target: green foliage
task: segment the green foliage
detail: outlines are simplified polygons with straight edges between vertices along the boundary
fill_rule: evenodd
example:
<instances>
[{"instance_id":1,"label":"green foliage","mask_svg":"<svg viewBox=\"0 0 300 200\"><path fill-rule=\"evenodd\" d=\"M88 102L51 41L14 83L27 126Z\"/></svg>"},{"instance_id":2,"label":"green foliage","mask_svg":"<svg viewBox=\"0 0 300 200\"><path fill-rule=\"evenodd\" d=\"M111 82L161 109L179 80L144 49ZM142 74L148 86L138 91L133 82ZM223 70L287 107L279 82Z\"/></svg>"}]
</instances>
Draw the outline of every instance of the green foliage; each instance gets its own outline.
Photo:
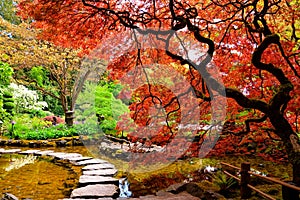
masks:
<instances>
[{"instance_id":1,"label":"green foliage","mask_svg":"<svg viewBox=\"0 0 300 200\"><path fill-rule=\"evenodd\" d=\"M7 110L8 111L13 110L13 109L15 106L16 105L12 102L6 102L3 104L3 108Z\"/></svg>"},{"instance_id":2,"label":"green foliage","mask_svg":"<svg viewBox=\"0 0 300 200\"><path fill-rule=\"evenodd\" d=\"M81 135L93 136L99 133L98 128L99 130L99 127L97 123L85 123L83 124L77 124L73 125L73 128L75 128L77 133Z\"/></svg>"},{"instance_id":3,"label":"green foliage","mask_svg":"<svg viewBox=\"0 0 300 200\"><path fill-rule=\"evenodd\" d=\"M68 137L80 135L94 136L94 135L98 134L98 127L97 123L93 123L77 124L71 127L64 124L59 124L55 126L52 126L51 122L46 121L36 116L32 117L32 114L22 114L15 117L15 121L13 133L13 138L32 140L37 140L54 139L64 137ZM5 133L6 136L10 136L10 131L12 131L12 126L10 121L5 121L5 127L7 128L8 132ZM45 113L39 113L42 115Z\"/></svg>"},{"instance_id":4,"label":"green foliage","mask_svg":"<svg viewBox=\"0 0 300 200\"><path fill-rule=\"evenodd\" d=\"M31 116L30 117L34 118L33 117L43 118L46 117L48 113L44 111L40 110L31 110L27 113Z\"/></svg>"},{"instance_id":5,"label":"green foliage","mask_svg":"<svg viewBox=\"0 0 300 200\"><path fill-rule=\"evenodd\" d=\"M7 90L4 90L2 96L3 96L2 99L2 107L8 115L9 118L13 116L14 115L14 111L15 105L12 93Z\"/></svg>"},{"instance_id":6,"label":"green foliage","mask_svg":"<svg viewBox=\"0 0 300 200\"><path fill-rule=\"evenodd\" d=\"M219 192L221 193L225 193L234 186L237 182L231 177L228 178L226 174L220 171L219 171L212 175L213 180L213 184L219 188Z\"/></svg>"},{"instance_id":7,"label":"green foliage","mask_svg":"<svg viewBox=\"0 0 300 200\"><path fill-rule=\"evenodd\" d=\"M115 98L120 91L122 87L112 82L107 82L101 81L99 85L92 83L86 82L84 89L80 94L77 100L76 108L75 109L76 121L80 122L84 122L84 124L91 124L91 128L86 132L103 132L107 134L112 134L116 136L116 124L119 116L124 113L129 111L126 105L120 100ZM102 120L97 119L96 114L99 116L103 116L105 118ZM87 134L83 129L79 132L82 133Z\"/></svg>"},{"instance_id":8,"label":"green foliage","mask_svg":"<svg viewBox=\"0 0 300 200\"><path fill-rule=\"evenodd\" d=\"M0 16L1 16L6 20L14 24L20 24L21 22L20 18L16 15L16 3L18 2L11 0L1 0L0 3Z\"/></svg>"},{"instance_id":9,"label":"green foliage","mask_svg":"<svg viewBox=\"0 0 300 200\"><path fill-rule=\"evenodd\" d=\"M46 96L48 95L44 96L43 95L43 99L46 103L47 101L48 106L48 110L58 116L60 116L64 115L64 111L63 110L62 105L59 99L54 98L50 96Z\"/></svg>"},{"instance_id":10,"label":"green foliage","mask_svg":"<svg viewBox=\"0 0 300 200\"><path fill-rule=\"evenodd\" d=\"M126 112L130 112L129 111L127 107L120 99L116 99L115 97L119 91L120 91L121 87L117 85L112 83L109 83L106 85L96 87L95 98L95 109L97 114L104 116L104 120L100 123L100 127L101 129L104 133L115 134L115 128L117 123L118 117Z\"/></svg>"},{"instance_id":11,"label":"green foliage","mask_svg":"<svg viewBox=\"0 0 300 200\"><path fill-rule=\"evenodd\" d=\"M19 115L14 117L15 122L16 122L14 126L14 133L15 137L17 134L18 136L23 135L29 131L38 129L43 128L49 125L49 122L47 122L37 117L35 117L31 118L30 115L26 114L22 114L24 115ZM11 126L10 121L9 121L5 123L6 127L10 127L7 129L12 129L10 128Z\"/></svg>"},{"instance_id":12,"label":"green foliage","mask_svg":"<svg viewBox=\"0 0 300 200\"><path fill-rule=\"evenodd\" d=\"M13 74L13 69L8 65L10 64L4 63L0 61L0 87L4 87L10 84L10 81Z\"/></svg>"},{"instance_id":13,"label":"green foliage","mask_svg":"<svg viewBox=\"0 0 300 200\"><path fill-rule=\"evenodd\" d=\"M33 80L35 80L38 86L43 86L44 84L44 82L47 76L47 72L46 69L45 69L41 66L36 66L38 67L34 67L30 70L29 75L29 77Z\"/></svg>"},{"instance_id":14,"label":"green foliage","mask_svg":"<svg viewBox=\"0 0 300 200\"><path fill-rule=\"evenodd\" d=\"M32 139L36 140L55 139L63 137L69 137L77 135L77 131L75 128L67 126L63 124L60 124L56 126L51 126L46 128L34 130L31 130L22 135L20 135L20 139L25 139L32 140Z\"/></svg>"}]
</instances>

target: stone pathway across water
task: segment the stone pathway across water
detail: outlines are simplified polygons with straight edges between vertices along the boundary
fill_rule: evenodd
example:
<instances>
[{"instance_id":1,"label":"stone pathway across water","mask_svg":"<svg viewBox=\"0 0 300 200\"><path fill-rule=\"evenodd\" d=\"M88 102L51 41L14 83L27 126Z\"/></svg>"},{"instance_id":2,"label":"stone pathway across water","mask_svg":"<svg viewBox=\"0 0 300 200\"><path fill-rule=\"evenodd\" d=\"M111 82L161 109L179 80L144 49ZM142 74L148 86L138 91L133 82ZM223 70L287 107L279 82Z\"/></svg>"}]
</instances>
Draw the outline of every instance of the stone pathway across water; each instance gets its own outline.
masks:
<instances>
[{"instance_id":1,"label":"stone pathway across water","mask_svg":"<svg viewBox=\"0 0 300 200\"><path fill-rule=\"evenodd\" d=\"M45 156L49 156L59 160L65 160L76 166L82 166L82 174L79 179L79 184L78 188L74 189L71 194L70 198L66 198L61 200L86 200L84 199L93 200L111 200L115 199L120 200L139 200L137 199L146 200L195 200L200 199L185 192L176 195L168 192L158 192L156 196L152 195L143 196L138 198L120 198L118 184L119 186L119 180L112 177L118 172L114 165L106 161L101 159L97 159L90 157L85 157L77 153L73 153L55 152L51 150L29 150L23 151L20 149L6 149L0 148L0 154L21 154L26 155Z\"/></svg>"}]
</instances>

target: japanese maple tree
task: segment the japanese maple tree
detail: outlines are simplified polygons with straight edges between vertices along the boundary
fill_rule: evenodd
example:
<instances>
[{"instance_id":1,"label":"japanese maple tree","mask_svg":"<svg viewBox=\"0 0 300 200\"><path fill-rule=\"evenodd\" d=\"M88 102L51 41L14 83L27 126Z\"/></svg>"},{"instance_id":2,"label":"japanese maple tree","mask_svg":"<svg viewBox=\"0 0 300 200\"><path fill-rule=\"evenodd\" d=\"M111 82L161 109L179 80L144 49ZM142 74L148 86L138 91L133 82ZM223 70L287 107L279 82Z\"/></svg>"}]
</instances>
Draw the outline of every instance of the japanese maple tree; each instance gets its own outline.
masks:
<instances>
[{"instance_id":1,"label":"japanese maple tree","mask_svg":"<svg viewBox=\"0 0 300 200\"><path fill-rule=\"evenodd\" d=\"M258 131L267 133L273 132L284 142L289 159L293 166L293 181L300 185L300 145L297 133L299 120L299 20L300 11L296 1L285 0L281 1L273 0L241 0L233 1L219 0L207 1L149 0L142 1L72 0L59 1L47 0L23 0L19 5L22 18L34 18L34 27L42 29L41 37L63 46L68 47L80 48L83 54L87 54L99 45L107 47L103 59L109 60L114 53L112 44L108 43L105 38L113 37L120 43L130 45L122 34L130 30L134 39L136 35L147 35L159 48L165 50L160 52L143 47L138 48L134 51L127 51L111 62L109 66L112 78L119 78L136 66L149 64L153 62L170 66L189 80L191 88L197 98L195 105L210 104L214 98L215 94L228 97L228 119L235 119L237 115L245 122L245 128L233 134L246 134L257 128L264 127ZM139 103L131 105L132 117L140 116L141 121L137 120L137 124L143 125L147 124L148 117L138 112L149 113L149 108L158 105L162 106L167 113L173 113L175 117L181 113L175 111L178 107L172 95L164 96L153 93L148 85L148 89L137 91L135 96ZM205 52L191 59L183 52L203 48ZM212 62L218 67L224 83L209 69ZM166 121L166 127L162 132L172 133L174 127ZM156 87L156 90L163 90L168 93L164 88ZM140 45L140 41L136 39L136 45ZM174 44L175 39L180 41Z\"/></svg>"}]
</instances>

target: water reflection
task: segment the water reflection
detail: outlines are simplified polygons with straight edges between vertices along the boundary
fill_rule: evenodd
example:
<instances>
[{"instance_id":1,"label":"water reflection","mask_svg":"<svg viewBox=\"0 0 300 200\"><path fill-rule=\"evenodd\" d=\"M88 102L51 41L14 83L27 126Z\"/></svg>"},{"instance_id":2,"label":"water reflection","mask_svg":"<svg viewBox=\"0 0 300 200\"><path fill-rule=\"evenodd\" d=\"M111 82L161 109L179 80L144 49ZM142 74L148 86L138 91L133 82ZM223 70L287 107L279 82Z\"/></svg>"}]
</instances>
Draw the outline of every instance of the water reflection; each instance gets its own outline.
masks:
<instances>
[{"instance_id":1,"label":"water reflection","mask_svg":"<svg viewBox=\"0 0 300 200\"><path fill-rule=\"evenodd\" d=\"M11 157L9 166L5 168L6 173L7 172L14 169L18 169L24 166L24 165L31 164L35 162L37 157L32 155L26 155L28 156L24 156L17 158L12 158Z\"/></svg>"},{"instance_id":2,"label":"water reflection","mask_svg":"<svg viewBox=\"0 0 300 200\"><path fill-rule=\"evenodd\" d=\"M23 155L19 155L0 155L0 196L4 193L10 193L14 195L20 199L27 199L41 200L50 199L61 199L66 198L70 196L72 190L77 187L79 177L80 169L76 167L68 168L56 164L46 159L41 159L32 155L27 156Z\"/></svg>"}]
</instances>

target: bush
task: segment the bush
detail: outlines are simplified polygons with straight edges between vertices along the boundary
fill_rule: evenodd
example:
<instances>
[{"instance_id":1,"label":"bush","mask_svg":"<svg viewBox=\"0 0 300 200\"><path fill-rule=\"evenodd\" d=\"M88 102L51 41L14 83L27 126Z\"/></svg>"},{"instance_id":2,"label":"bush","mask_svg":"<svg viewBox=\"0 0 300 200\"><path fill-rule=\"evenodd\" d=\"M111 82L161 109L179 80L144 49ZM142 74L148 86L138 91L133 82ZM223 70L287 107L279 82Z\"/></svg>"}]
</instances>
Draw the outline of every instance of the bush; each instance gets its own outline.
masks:
<instances>
[{"instance_id":1,"label":"bush","mask_svg":"<svg viewBox=\"0 0 300 200\"><path fill-rule=\"evenodd\" d=\"M212 175L213 180L213 184L219 188L219 192L222 194L226 194L233 186L237 184L236 180L231 177L226 177L228 176L224 173L220 171L219 171Z\"/></svg>"},{"instance_id":2,"label":"bush","mask_svg":"<svg viewBox=\"0 0 300 200\"><path fill-rule=\"evenodd\" d=\"M7 110L11 110L14 109L15 105L13 102L4 102L3 104L3 108Z\"/></svg>"},{"instance_id":3,"label":"bush","mask_svg":"<svg viewBox=\"0 0 300 200\"><path fill-rule=\"evenodd\" d=\"M21 139L34 140L38 140L55 139L63 137L67 137L78 136L77 131L74 127L70 127L63 124L59 124L61 125L47 127L41 128L34 130L33 129L26 131L24 134L20 134L17 136Z\"/></svg>"},{"instance_id":4,"label":"bush","mask_svg":"<svg viewBox=\"0 0 300 200\"><path fill-rule=\"evenodd\" d=\"M100 132L99 129L99 128L98 124L94 123L86 123L84 124L77 124L73 126L76 131L78 134L79 135L83 135L92 136Z\"/></svg>"}]
</instances>

